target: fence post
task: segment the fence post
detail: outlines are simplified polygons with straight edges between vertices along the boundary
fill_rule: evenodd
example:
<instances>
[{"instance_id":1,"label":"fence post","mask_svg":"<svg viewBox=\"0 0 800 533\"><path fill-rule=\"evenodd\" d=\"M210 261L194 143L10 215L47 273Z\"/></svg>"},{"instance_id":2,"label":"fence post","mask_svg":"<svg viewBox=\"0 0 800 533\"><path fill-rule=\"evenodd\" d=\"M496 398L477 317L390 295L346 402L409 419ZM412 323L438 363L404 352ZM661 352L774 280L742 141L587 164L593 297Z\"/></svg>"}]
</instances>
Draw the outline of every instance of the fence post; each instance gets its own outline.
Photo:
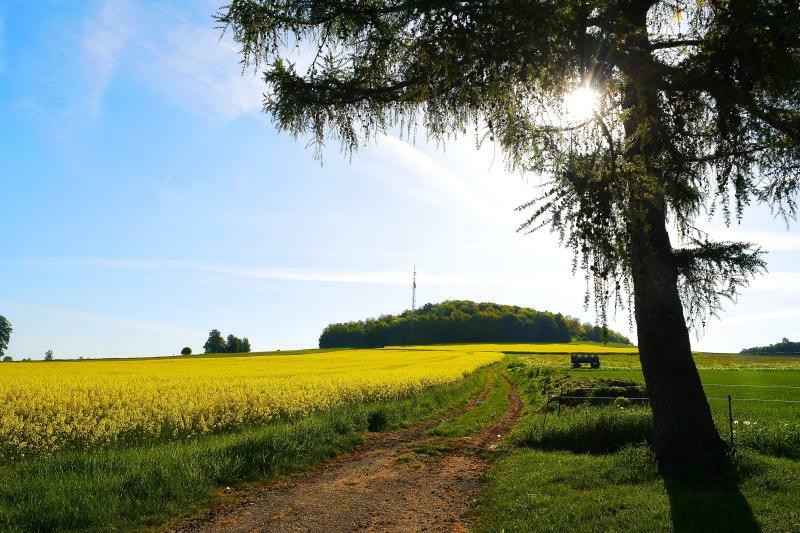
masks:
<instances>
[{"instance_id":1,"label":"fence post","mask_svg":"<svg viewBox=\"0 0 800 533\"><path fill-rule=\"evenodd\" d=\"M546 420L549 404L552 398L549 394L546 401L544 414L541 432L542 438L543 440L545 427Z\"/></svg>"},{"instance_id":2,"label":"fence post","mask_svg":"<svg viewBox=\"0 0 800 533\"><path fill-rule=\"evenodd\" d=\"M728 395L728 402L729 420L730 438L731 446L733 449L734 445L733 421L732 412L732 400L730 395Z\"/></svg>"},{"instance_id":3,"label":"fence post","mask_svg":"<svg viewBox=\"0 0 800 533\"><path fill-rule=\"evenodd\" d=\"M562 399L561 400L562 393L562 387L559 388L558 405L557 416L561 417L560 416L560 414Z\"/></svg>"}]
</instances>

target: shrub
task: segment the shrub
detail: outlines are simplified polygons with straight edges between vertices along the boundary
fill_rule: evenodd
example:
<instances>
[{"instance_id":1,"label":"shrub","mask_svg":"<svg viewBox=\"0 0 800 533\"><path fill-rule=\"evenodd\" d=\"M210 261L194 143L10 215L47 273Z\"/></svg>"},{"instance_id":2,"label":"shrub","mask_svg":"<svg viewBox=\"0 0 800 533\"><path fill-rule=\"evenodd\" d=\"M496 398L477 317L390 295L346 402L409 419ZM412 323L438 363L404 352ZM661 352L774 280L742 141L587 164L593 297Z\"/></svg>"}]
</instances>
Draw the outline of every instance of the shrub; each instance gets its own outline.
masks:
<instances>
[{"instance_id":1,"label":"shrub","mask_svg":"<svg viewBox=\"0 0 800 533\"><path fill-rule=\"evenodd\" d=\"M191 355L192 353L192 349L189 347L184 347L181 351L181 355Z\"/></svg>"}]
</instances>

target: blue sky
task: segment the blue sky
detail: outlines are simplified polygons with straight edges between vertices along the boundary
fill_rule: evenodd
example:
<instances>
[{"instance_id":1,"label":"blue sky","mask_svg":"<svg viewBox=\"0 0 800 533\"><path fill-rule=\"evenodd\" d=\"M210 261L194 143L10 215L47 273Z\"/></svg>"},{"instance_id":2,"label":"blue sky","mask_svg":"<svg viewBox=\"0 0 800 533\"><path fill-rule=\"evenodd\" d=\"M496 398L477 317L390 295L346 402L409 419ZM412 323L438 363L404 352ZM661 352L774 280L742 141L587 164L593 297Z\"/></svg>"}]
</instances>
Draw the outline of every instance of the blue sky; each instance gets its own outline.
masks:
<instances>
[{"instance_id":1,"label":"blue sky","mask_svg":"<svg viewBox=\"0 0 800 533\"><path fill-rule=\"evenodd\" d=\"M489 146L477 152L470 137L442 148L426 143L421 132L414 143L387 136L347 159L334 144L324 150L321 164L304 142L277 132L260 109L263 88L251 72L242 76L234 46L215 30L211 17L218 2L160 2L148 1L34 2L6 0L0 6L0 310L15 326L8 354L38 358L49 348L59 356L119 356L172 354L186 344L199 351L211 327L251 338L254 349L313 347L326 323L400 311L410 306L410 272L415 263L419 274L418 302L458 298L524 305L593 319L582 307L583 279L570 274L570 257L547 232L524 238L513 231L521 220L512 209L532 196L537 178L505 173L500 155ZM772 218L764 207L751 208L744 224L727 230L715 219L704 225L717 234L760 242L768 249L770 274L758 280L719 321L712 320L694 346L704 350L731 350L800 335L800 230ZM627 320L621 314L614 324L627 333Z\"/></svg>"}]
</instances>

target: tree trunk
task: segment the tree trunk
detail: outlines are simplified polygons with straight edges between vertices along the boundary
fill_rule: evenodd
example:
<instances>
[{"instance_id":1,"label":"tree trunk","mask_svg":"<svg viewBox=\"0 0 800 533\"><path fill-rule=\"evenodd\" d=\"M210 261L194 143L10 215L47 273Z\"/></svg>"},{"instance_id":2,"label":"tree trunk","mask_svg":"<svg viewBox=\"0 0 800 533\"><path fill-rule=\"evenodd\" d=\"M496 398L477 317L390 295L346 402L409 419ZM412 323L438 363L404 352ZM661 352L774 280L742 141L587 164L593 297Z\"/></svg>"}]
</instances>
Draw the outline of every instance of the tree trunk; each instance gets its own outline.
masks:
<instances>
[{"instance_id":1,"label":"tree trunk","mask_svg":"<svg viewBox=\"0 0 800 533\"><path fill-rule=\"evenodd\" d=\"M653 413L653 445L661 464L683 470L690 468L721 468L726 464L725 447L717 432L691 351L689 335L677 287L677 275L666 225L664 209L641 203L638 210L643 223L633 224L631 247L631 257L635 310L640 358Z\"/></svg>"},{"instance_id":2,"label":"tree trunk","mask_svg":"<svg viewBox=\"0 0 800 533\"><path fill-rule=\"evenodd\" d=\"M716 429L691 351L689 334L678 289L678 276L666 224L666 200L667 180L659 156L668 149L659 128L660 116L658 97L659 82L650 52L647 34L646 16L648 1L631 10L626 40L634 46L623 65L626 83L623 93L623 105L626 111L624 122L626 142L625 156L639 179L632 180L628 229L630 240L630 262L634 293L635 315L641 364L651 402L653 417L653 445L661 464L683 470L698 468L703 470L725 468L727 464L726 448Z\"/></svg>"}]
</instances>

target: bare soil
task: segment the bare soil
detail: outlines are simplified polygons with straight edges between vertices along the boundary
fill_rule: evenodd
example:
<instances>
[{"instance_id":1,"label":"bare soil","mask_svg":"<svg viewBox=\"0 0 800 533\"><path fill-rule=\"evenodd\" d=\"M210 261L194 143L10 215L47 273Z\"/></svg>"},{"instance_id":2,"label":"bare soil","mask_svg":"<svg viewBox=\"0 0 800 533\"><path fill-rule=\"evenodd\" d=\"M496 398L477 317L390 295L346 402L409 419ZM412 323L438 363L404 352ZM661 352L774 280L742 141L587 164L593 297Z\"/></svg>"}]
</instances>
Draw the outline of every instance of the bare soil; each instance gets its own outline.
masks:
<instances>
[{"instance_id":1,"label":"bare soil","mask_svg":"<svg viewBox=\"0 0 800 533\"><path fill-rule=\"evenodd\" d=\"M326 532L353 531L467 531L464 515L480 489L480 476L489 467L485 451L492 449L510 430L521 414L522 404L519 394L512 389L507 410L499 420L476 434L460 439L431 439L425 431L437 424L438 419L401 431L368 434L365 444L354 451L304 474L260 487L245 487L225 493L233 502L185 522L172 531L244 532L257 531L303 531ZM488 384L486 389L466 406L451 413L448 419L477 406L488 394Z\"/></svg>"}]
</instances>

